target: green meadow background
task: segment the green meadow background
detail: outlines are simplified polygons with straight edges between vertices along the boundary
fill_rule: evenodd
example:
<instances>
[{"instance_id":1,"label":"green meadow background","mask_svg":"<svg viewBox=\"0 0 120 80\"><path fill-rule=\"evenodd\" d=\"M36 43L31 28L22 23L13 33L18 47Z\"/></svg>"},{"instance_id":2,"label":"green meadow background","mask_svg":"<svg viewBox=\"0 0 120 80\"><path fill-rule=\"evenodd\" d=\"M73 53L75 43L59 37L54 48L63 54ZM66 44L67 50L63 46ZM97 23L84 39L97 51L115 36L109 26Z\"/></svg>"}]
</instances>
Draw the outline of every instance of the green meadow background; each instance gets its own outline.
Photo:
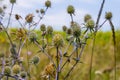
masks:
<instances>
[{"instance_id":1,"label":"green meadow background","mask_svg":"<svg viewBox=\"0 0 120 80\"><path fill-rule=\"evenodd\" d=\"M114 80L114 67L113 69L114 63L114 49L112 39L112 35L111 31L105 31L107 32L100 31L99 33L98 31L96 38L95 49L93 61L93 65L92 76L93 80ZM34 74L31 76L31 80L42 80L41 77L43 71L46 65L48 65L50 63L48 58L46 57L44 53L40 52L38 53L39 50L37 46L32 43L28 43L28 44L24 46L21 54L21 58L22 56L24 60L23 64L25 67L27 71L28 67L28 60L32 58L32 56L37 55L38 55L40 59L40 63L39 64L35 66L33 65L29 65L31 68L30 73ZM87 42L87 44L83 53L82 57L81 58L81 62L83 63L79 63L72 72L69 77L68 80L89 80L89 74L90 60L92 49L92 38L90 38ZM4 52L8 58L9 50L10 46L9 45L9 40L7 38L6 34L4 32L0 32L0 52ZM117 80L120 80L120 30L119 30L117 31L116 32L116 41L117 45L116 46L117 64ZM61 76L64 76L67 72L67 70L71 67L74 62L73 60L72 62L67 64L63 70L63 72L61 72ZM49 53L52 57L55 57L56 50L54 48L50 50ZM40 31L36 31L38 39L40 39L41 38ZM62 32L59 31L54 33L60 33L65 39L65 33L63 32ZM19 43L16 41L14 36L12 36L12 38L18 46ZM67 43L65 40L65 44L62 49L66 48ZM70 52L72 49L72 45L68 51ZM27 55L28 50L32 54ZM103 71L105 70L107 71L103 73L99 73ZM109 69L112 69L110 72ZM13 31L15 30L13 29L12 29ZM97 74L98 73L100 74Z\"/></svg>"}]
</instances>

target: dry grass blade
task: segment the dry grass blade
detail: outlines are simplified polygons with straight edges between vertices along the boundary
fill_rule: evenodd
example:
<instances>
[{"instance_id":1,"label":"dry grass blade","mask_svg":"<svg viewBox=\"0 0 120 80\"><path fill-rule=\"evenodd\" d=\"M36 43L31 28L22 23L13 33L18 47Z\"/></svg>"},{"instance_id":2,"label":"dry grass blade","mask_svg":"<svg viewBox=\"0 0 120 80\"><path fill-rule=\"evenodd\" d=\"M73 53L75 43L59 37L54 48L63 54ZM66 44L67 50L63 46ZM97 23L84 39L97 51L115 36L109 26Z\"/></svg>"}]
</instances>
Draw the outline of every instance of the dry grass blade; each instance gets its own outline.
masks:
<instances>
[{"instance_id":1,"label":"dry grass blade","mask_svg":"<svg viewBox=\"0 0 120 80\"><path fill-rule=\"evenodd\" d=\"M105 0L103 0L101 4L101 5L98 15L96 23L94 35L93 42L92 52L91 56L90 65L90 71L89 69L90 76L90 80L92 80L92 70L93 58L94 50L95 46L95 42L96 38L95 39L97 32L97 30L100 19L103 9L105 2Z\"/></svg>"}]
</instances>

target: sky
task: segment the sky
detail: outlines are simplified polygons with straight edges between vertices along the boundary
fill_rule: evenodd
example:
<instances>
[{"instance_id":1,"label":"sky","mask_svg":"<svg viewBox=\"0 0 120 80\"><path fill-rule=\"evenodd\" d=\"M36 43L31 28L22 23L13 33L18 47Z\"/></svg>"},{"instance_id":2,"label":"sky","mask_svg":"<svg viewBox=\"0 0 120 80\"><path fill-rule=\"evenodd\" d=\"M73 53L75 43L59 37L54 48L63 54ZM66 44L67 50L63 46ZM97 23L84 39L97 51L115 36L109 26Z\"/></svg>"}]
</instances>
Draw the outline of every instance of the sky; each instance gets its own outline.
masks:
<instances>
[{"instance_id":1,"label":"sky","mask_svg":"<svg viewBox=\"0 0 120 80\"><path fill-rule=\"evenodd\" d=\"M83 19L85 14L89 14L92 15L93 20L96 21L98 13L102 0L51 0L52 4L51 8L49 8L46 14L43 19L40 23L40 24L44 24L54 26L52 27L56 30L62 30L62 26L65 25L69 27L70 25L70 20L71 22L70 15L66 13L68 12L66 10L68 5L73 5L75 8L75 12L74 21L75 21L80 24L82 24L84 22ZM27 14L31 13L35 15L36 15L35 11L36 9L40 10L41 8L45 8L44 2L47 0L17 0L16 4L14 5L13 14L18 14L22 16L24 18ZM120 4L120 0L106 0L102 15L101 17L100 24L105 20L104 15L105 17L105 12L109 12L109 11L113 13L113 17L112 20L115 26L116 31L118 29L120 29L120 18L119 13L120 15L120 8L119 10ZM8 10L7 8L6 13L9 13L10 11L11 3L10 5L9 0L5 0L1 3L6 5L8 6ZM109 30L111 29L108 23L108 22L100 29L104 31ZM14 16L12 16L12 22L15 22L10 24L12 26L17 26L19 25L14 18ZM7 21L7 15L6 18L4 21L4 22ZM39 27L40 26L36 27L39 28Z\"/></svg>"}]
</instances>

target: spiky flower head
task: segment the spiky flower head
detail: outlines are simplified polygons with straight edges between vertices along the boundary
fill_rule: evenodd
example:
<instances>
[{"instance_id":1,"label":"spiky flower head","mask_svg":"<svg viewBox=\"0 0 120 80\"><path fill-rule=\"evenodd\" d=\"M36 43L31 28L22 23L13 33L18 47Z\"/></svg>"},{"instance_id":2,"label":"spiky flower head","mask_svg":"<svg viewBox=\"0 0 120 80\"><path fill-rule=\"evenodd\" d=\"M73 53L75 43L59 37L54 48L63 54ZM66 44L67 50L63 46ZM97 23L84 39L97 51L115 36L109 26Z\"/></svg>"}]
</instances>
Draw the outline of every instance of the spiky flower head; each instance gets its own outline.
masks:
<instances>
[{"instance_id":1,"label":"spiky flower head","mask_svg":"<svg viewBox=\"0 0 120 80\"><path fill-rule=\"evenodd\" d=\"M86 22L91 19L91 15L90 14L86 14L84 17L84 22Z\"/></svg>"},{"instance_id":2,"label":"spiky flower head","mask_svg":"<svg viewBox=\"0 0 120 80\"><path fill-rule=\"evenodd\" d=\"M70 28L67 29L67 34L71 35L72 33L72 29Z\"/></svg>"},{"instance_id":3,"label":"spiky flower head","mask_svg":"<svg viewBox=\"0 0 120 80\"><path fill-rule=\"evenodd\" d=\"M15 17L16 20L20 20L18 19L22 18L20 15L16 14Z\"/></svg>"},{"instance_id":4,"label":"spiky flower head","mask_svg":"<svg viewBox=\"0 0 120 80\"><path fill-rule=\"evenodd\" d=\"M6 66L4 70L4 74L6 75L10 75L11 73L11 68L8 66Z\"/></svg>"},{"instance_id":5,"label":"spiky flower head","mask_svg":"<svg viewBox=\"0 0 120 80\"><path fill-rule=\"evenodd\" d=\"M66 32L67 28L64 24L63 29L63 31Z\"/></svg>"},{"instance_id":6,"label":"spiky flower head","mask_svg":"<svg viewBox=\"0 0 120 80\"><path fill-rule=\"evenodd\" d=\"M42 31L46 31L46 27L45 24L42 24L40 27L41 32Z\"/></svg>"},{"instance_id":7,"label":"spiky flower head","mask_svg":"<svg viewBox=\"0 0 120 80\"><path fill-rule=\"evenodd\" d=\"M106 12L105 18L108 20L110 20L112 17L112 13L110 12Z\"/></svg>"},{"instance_id":8,"label":"spiky flower head","mask_svg":"<svg viewBox=\"0 0 120 80\"><path fill-rule=\"evenodd\" d=\"M13 73L17 74L20 73L21 69L21 67L20 66L16 64L16 66L15 64L12 68Z\"/></svg>"},{"instance_id":9,"label":"spiky flower head","mask_svg":"<svg viewBox=\"0 0 120 80\"><path fill-rule=\"evenodd\" d=\"M45 67L44 72L45 75L49 75L54 78L55 78L55 70L54 65L55 64L51 63Z\"/></svg>"},{"instance_id":10,"label":"spiky flower head","mask_svg":"<svg viewBox=\"0 0 120 80\"><path fill-rule=\"evenodd\" d=\"M33 20L33 16L34 18L33 14L28 14L25 18L25 19L27 23L31 23Z\"/></svg>"},{"instance_id":11,"label":"spiky flower head","mask_svg":"<svg viewBox=\"0 0 120 80\"><path fill-rule=\"evenodd\" d=\"M45 6L48 8L51 7L51 2L52 1L48 0L45 2Z\"/></svg>"},{"instance_id":12,"label":"spiky flower head","mask_svg":"<svg viewBox=\"0 0 120 80\"><path fill-rule=\"evenodd\" d=\"M22 71L20 74L21 78L24 78L22 79L26 78L27 75L26 72Z\"/></svg>"},{"instance_id":13,"label":"spiky flower head","mask_svg":"<svg viewBox=\"0 0 120 80\"><path fill-rule=\"evenodd\" d=\"M67 8L68 15L69 14L74 14L75 10L73 6L71 5L70 4Z\"/></svg>"},{"instance_id":14,"label":"spiky flower head","mask_svg":"<svg viewBox=\"0 0 120 80\"><path fill-rule=\"evenodd\" d=\"M81 35L81 31L80 26L78 23L74 23L72 27L73 31L73 36L78 37Z\"/></svg>"},{"instance_id":15,"label":"spiky flower head","mask_svg":"<svg viewBox=\"0 0 120 80\"><path fill-rule=\"evenodd\" d=\"M38 64L40 60L38 56L34 56L32 60L33 64Z\"/></svg>"},{"instance_id":16,"label":"spiky flower head","mask_svg":"<svg viewBox=\"0 0 120 80\"><path fill-rule=\"evenodd\" d=\"M47 34L52 34L53 33L53 29L52 26L48 26L47 29Z\"/></svg>"},{"instance_id":17,"label":"spiky flower head","mask_svg":"<svg viewBox=\"0 0 120 80\"><path fill-rule=\"evenodd\" d=\"M16 3L16 0L10 0L11 5L12 4Z\"/></svg>"},{"instance_id":18,"label":"spiky flower head","mask_svg":"<svg viewBox=\"0 0 120 80\"><path fill-rule=\"evenodd\" d=\"M0 58L4 57L4 53L0 53Z\"/></svg>"},{"instance_id":19,"label":"spiky flower head","mask_svg":"<svg viewBox=\"0 0 120 80\"><path fill-rule=\"evenodd\" d=\"M55 47L59 47L63 46L63 37L59 34L55 34L53 38L53 42Z\"/></svg>"},{"instance_id":20,"label":"spiky flower head","mask_svg":"<svg viewBox=\"0 0 120 80\"><path fill-rule=\"evenodd\" d=\"M44 9L40 9L40 13L43 14L45 13L45 10Z\"/></svg>"},{"instance_id":21,"label":"spiky flower head","mask_svg":"<svg viewBox=\"0 0 120 80\"><path fill-rule=\"evenodd\" d=\"M94 28L95 24L93 20L88 20L86 24L86 27L91 29Z\"/></svg>"}]
</instances>

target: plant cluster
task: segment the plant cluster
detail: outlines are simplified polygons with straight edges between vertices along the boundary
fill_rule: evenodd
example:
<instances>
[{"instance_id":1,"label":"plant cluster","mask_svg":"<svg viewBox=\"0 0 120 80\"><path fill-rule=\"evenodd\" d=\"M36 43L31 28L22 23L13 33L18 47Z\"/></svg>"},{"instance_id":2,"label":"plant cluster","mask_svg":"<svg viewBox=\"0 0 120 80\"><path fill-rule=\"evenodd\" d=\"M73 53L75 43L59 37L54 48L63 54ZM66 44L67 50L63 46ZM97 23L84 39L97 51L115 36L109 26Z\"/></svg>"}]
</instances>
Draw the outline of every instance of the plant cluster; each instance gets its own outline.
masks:
<instances>
[{"instance_id":1,"label":"plant cluster","mask_svg":"<svg viewBox=\"0 0 120 80\"><path fill-rule=\"evenodd\" d=\"M63 28L63 30L66 35L66 37L65 41L61 34L57 33L54 33L52 26L47 26L44 24L40 24L41 21L45 15L48 9L52 6L51 1L47 0L44 5L45 5L45 9L41 9L36 10L36 12L39 16L39 20L36 22L34 21L34 17L35 15L30 13L25 16L27 17L23 18L20 16L22 15L16 14L14 15L16 20L20 25L21 27L16 30L16 31L9 33L9 27L13 10L16 0L10 0L11 5L11 11L9 17L7 26L5 26L2 22L2 20L5 15L5 12L6 6L0 7L0 19L1 17L0 26L0 31L4 31L6 34L8 38L10 44L10 48L9 50L10 54L6 56L4 53L0 53L0 66L2 70L0 72L0 79L6 78L4 79L9 80L9 78L13 78L17 80L19 79L22 80L30 80L33 75L30 73L31 65L33 65L37 68L35 69L39 68L37 66L40 62L40 58L38 54L36 54L26 61L28 65L27 70L24 65L24 60L21 58L25 55L21 55L23 47L29 43L36 45L39 49L38 53L43 53L49 60L49 64L44 68L43 73L40 79L49 80L53 80L51 79L57 80L61 80L59 79L65 80L70 76L71 72L75 69L76 65L81 64L82 64L81 59L81 57L84 51L84 49L87 43L87 40L91 38L91 37L94 38L94 42L95 40L95 36L98 30L103 26L106 21L109 21L110 24L113 32L113 36L114 46L116 45L115 38L115 33L114 26L112 22L112 14L111 12L107 12L105 16L105 20L100 26L99 21L101 16L104 3L105 0L103 0L103 2L100 9L99 15L96 22L93 20L91 15L90 14L86 14L84 17L84 22L82 25L74 20L75 9L74 6L70 5L67 8L67 12L70 16L71 20L69 29L68 27L64 25ZM66 65L67 67L67 63L71 63L71 61L73 65L69 69L67 73L63 76L62 77L62 73L64 73L64 69ZM37 26L40 26L40 28L39 32L41 36L41 37L39 40L37 33L36 35L35 30ZM54 57L50 54L49 53L52 48L56 49L55 50L55 57ZM20 43L18 44L17 45L14 41L11 37L11 36L15 36L15 40ZM21 19L24 19L25 21L25 23L21 23ZM72 49L70 53L69 50L69 49L72 45ZM90 69L90 73L91 73L92 67ZM64 47L64 45L67 45L67 47ZM91 58L91 63L92 61L92 56ZM116 58L116 54L114 57ZM115 65L116 67L116 63L115 61ZM92 62L91 65L92 66Z\"/></svg>"}]
</instances>

